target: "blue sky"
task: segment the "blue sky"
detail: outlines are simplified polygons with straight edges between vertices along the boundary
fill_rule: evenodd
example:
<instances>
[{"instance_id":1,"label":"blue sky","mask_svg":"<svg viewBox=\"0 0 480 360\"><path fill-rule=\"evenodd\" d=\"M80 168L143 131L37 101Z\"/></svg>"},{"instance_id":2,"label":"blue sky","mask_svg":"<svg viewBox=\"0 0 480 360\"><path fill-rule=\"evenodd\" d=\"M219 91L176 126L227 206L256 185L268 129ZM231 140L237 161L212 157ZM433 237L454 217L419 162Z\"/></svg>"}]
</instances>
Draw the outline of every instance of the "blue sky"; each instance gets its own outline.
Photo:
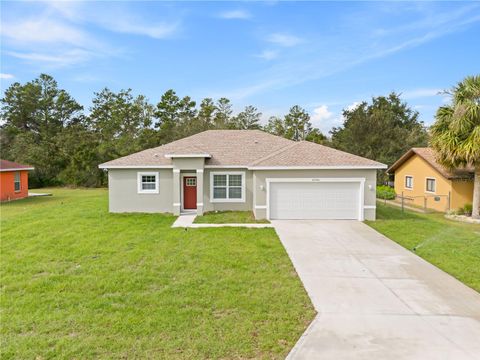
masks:
<instances>
[{"instance_id":1,"label":"blue sky","mask_svg":"<svg viewBox=\"0 0 480 360\"><path fill-rule=\"evenodd\" d=\"M94 92L106 86L116 91L125 88L132 88L135 94L144 93L153 103L157 103L162 93L172 87L180 96L189 95L199 102L204 97L229 97L237 111L249 103L263 111L264 120L273 115L283 115L295 103L311 112L313 124L325 132L342 123L341 110L378 95L383 95L393 91L402 92L404 100L421 113L420 117L427 125L431 124L436 108L449 100L440 91L447 89L467 75L480 74L480 3L468 2L234 2L38 2L1 2L1 92L13 82L27 82L43 72L50 74L88 110Z\"/></svg>"}]
</instances>

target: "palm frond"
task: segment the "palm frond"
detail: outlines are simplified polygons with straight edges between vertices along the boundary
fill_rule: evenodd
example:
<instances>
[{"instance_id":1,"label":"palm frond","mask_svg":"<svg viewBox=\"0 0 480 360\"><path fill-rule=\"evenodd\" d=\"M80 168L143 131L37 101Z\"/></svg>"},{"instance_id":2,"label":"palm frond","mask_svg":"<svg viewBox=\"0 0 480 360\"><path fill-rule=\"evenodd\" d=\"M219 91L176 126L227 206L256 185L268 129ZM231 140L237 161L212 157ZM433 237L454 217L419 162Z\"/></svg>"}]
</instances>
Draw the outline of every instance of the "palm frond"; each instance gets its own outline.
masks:
<instances>
[{"instance_id":1,"label":"palm frond","mask_svg":"<svg viewBox=\"0 0 480 360\"><path fill-rule=\"evenodd\" d=\"M438 109L436 115L436 120L430 129L431 135L430 144L436 151L438 155L438 161L444 165L450 168L463 165L480 163L480 75L467 77L453 89L453 103L447 106L443 106Z\"/></svg>"}]
</instances>

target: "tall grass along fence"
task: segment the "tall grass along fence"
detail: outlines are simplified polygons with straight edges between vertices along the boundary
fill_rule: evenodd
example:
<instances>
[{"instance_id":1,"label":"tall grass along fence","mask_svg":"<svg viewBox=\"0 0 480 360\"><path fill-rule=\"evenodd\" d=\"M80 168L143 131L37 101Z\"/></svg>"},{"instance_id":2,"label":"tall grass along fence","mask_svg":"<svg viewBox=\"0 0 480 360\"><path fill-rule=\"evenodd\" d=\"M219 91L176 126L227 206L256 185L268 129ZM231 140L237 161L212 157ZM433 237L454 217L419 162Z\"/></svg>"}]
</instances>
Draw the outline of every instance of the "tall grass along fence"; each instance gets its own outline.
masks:
<instances>
[{"instance_id":1,"label":"tall grass along fence","mask_svg":"<svg viewBox=\"0 0 480 360\"><path fill-rule=\"evenodd\" d=\"M394 201L400 205L403 212L406 207L410 207L415 208L424 212L435 211L431 206L435 203L440 203L444 201L445 205L443 210L447 212L451 210L451 196L450 192L447 194L428 194L416 196L406 195L403 191L401 194L397 194L393 188L388 186L383 185L381 186L377 186L377 198L383 200L385 204Z\"/></svg>"}]
</instances>

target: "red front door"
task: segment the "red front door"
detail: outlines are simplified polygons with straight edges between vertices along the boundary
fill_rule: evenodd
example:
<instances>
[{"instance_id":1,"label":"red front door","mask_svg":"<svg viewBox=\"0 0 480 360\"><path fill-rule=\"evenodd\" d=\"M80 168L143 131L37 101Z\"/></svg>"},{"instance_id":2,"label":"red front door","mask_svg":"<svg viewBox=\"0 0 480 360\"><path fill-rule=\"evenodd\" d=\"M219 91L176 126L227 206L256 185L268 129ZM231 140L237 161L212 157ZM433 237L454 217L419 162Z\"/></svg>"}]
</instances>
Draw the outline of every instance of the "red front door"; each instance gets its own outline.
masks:
<instances>
[{"instance_id":1,"label":"red front door","mask_svg":"<svg viewBox=\"0 0 480 360\"><path fill-rule=\"evenodd\" d=\"M196 206L197 200L197 181L196 177L184 177L183 184L183 197L184 201L183 208L186 209L195 209L198 207Z\"/></svg>"}]
</instances>

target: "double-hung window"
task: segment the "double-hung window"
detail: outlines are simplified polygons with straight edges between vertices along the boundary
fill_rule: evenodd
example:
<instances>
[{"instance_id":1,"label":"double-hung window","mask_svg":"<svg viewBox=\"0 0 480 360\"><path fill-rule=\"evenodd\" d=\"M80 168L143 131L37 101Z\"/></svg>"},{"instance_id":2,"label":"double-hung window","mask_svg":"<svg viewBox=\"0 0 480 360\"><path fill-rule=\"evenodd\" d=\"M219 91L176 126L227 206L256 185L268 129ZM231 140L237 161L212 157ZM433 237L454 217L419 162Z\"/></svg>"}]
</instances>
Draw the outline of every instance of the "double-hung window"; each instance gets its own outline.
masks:
<instances>
[{"instance_id":1,"label":"double-hung window","mask_svg":"<svg viewBox=\"0 0 480 360\"><path fill-rule=\"evenodd\" d=\"M430 192L434 193L436 190L436 180L433 178L426 178L426 192Z\"/></svg>"},{"instance_id":2,"label":"double-hung window","mask_svg":"<svg viewBox=\"0 0 480 360\"><path fill-rule=\"evenodd\" d=\"M405 176L405 188L408 189L413 189L413 177L411 176Z\"/></svg>"},{"instance_id":3,"label":"double-hung window","mask_svg":"<svg viewBox=\"0 0 480 360\"><path fill-rule=\"evenodd\" d=\"M245 172L212 172L210 178L210 184L211 202L245 202Z\"/></svg>"},{"instance_id":4,"label":"double-hung window","mask_svg":"<svg viewBox=\"0 0 480 360\"><path fill-rule=\"evenodd\" d=\"M159 183L158 172L140 172L139 171L137 180L138 184L138 193L143 194L154 194L159 193Z\"/></svg>"},{"instance_id":5,"label":"double-hung window","mask_svg":"<svg viewBox=\"0 0 480 360\"><path fill-rule=\"evenodd\" d=\"M21 188L21 175L19 171L18 171L14 173L14 191L16 192L20 192Z\"/></svg>"}]
</instances>

